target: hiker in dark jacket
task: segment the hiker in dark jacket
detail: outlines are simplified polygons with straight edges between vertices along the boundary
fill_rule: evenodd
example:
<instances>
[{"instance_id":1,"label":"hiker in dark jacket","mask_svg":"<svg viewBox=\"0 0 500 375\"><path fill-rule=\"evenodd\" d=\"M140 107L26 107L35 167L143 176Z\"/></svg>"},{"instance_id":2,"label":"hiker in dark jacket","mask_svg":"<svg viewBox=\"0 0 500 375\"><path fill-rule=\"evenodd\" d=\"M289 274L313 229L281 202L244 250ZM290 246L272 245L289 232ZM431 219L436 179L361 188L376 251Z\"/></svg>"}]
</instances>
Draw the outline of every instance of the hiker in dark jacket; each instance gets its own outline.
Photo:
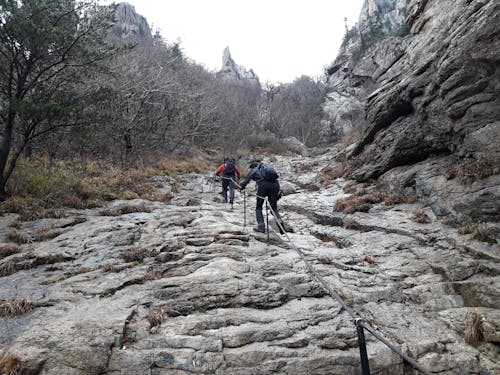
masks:
<instances>
[{"instance_id":1,"label":"hiker in dark jacket","mask_svg":"<svg viewBox=\"0 0 500 375\"><path fill-rule=\"evenodd\" d=\"M224 202L227 203L227 192L229 187L229 203L233 205L234 197L234 184L235 178L239 179L241 177L240 172L237 166L234 158L230 157L225 157L223 162L217 169L215 173L216 176L222 176L222 194L224 198Z\"/></svg>"},{"instance_id":2,"label":"hiker in dark jacket","mask_svg":"<svg viewBox=\"0 0 500 375\"><path fill-rule=\"evenodd\" d=\"M252 179L256 182L257 188L256 214L257 226L253 228L255 231L264 233L266 228L262 209L264 202L264 198L267 197L274 216L281 234L283 233L284 224L279 214L277 206L277 202L280 197L280 186L277 173L272 168L271 176L267 175L265 168L269 166L264 164L259 161L252 161L249 166L250 169L248 174L240 184L242 191Z\"/></svg>"}]
</instances>

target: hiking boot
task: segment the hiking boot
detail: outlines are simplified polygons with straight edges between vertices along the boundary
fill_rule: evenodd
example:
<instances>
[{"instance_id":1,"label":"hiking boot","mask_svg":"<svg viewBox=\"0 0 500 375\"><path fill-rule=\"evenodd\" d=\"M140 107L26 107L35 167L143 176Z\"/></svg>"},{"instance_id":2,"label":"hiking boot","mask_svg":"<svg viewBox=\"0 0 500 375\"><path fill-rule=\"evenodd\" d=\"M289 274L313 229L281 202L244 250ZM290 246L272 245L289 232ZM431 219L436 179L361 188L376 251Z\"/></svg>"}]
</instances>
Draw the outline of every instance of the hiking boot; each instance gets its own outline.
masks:
<instances>
[{"instance_id":1,"label":"hiking boot","mask_svg":"<svg viewBox=\"0 0 500 375\"><path fill-rule=\"evenodd\" d=\"M233 200L231 200L228 202L232 205L233 204Z\"/></svg>"},{"instance_id":2,"label":"hiking boot","mask_svg":"<svg viewBox=\"0 0 500 375\"><path fill-rule=\"evenodd\" d=\"M265 228L263 227L257 226L252 229L256 232L265 233Z\"/></svg>"}]
</instances>

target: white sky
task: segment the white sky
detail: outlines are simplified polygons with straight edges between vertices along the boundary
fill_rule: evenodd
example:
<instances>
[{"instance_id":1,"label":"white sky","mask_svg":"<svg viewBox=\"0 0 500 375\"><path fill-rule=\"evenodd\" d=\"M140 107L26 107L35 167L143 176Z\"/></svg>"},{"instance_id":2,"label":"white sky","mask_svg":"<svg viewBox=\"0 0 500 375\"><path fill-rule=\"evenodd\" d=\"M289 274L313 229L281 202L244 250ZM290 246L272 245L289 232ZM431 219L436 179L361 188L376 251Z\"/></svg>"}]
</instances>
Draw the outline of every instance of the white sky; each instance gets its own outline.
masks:
<instances>
[{"instance_id":1,"label":"white sky","mask_svg":"<svg viewBox=\"0 0 500 375\"><path fill-rule=\"evenodd\" d=\"M236 63L254 71L262 82L289 82L303 74L317 77L321 75L325 67L335 59L345 31L344 17L347 17L349 28L356 23L364 0L162 0L126 0L135 6L136 12L146 17L153 30L159 29L164 39L170 42L180 39L182 48L186 56L205 66L208 70L220 70L223 50L227 45Z\"/></svg>"}]
</instances>

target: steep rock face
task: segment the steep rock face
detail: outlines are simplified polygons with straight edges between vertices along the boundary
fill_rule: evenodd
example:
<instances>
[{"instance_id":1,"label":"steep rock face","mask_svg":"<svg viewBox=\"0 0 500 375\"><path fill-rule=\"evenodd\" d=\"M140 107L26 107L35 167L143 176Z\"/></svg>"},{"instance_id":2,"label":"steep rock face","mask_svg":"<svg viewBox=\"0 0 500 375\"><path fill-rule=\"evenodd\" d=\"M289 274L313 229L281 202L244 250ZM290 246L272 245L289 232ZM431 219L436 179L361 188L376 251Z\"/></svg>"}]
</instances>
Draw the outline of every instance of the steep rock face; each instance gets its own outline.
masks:
<instances>
[{"instance_id":1,"label":"steep rock face","mask_svg":"<svg viewBox=\"0 0 500 375\"><path fill-rule=\"evenodd\" d=\"M332 126L342 133L347 134L366 127L364 111L365 99L377 86L377 79L404 54L399 45L405 30L405 15L407 11L409 0L366 0L361 11L357 24L347 34L336 59L328 70L328 91L324 109ZM385 43L378 43L383 39Z\"/></svg>"},{"instance_id":2,"label":"steep rock face","mask_svg":"<svg viewBox=\"0 0 500 375\"><path fill-rule=\"evenodd\" d=\"M245 67L237 64L235 62L232 58L230 52L229 47L226 47L223 52L222 63L221 69L218 73L219 76L224 78L233 82L242 83L251 83L249 84L260 86L259 78L251 69L247 71Z\"/></svg>"},{"instance_id":3,"label":"steep rock face","mask_svg":"<svg viewBox=\"0 0 500 375\"><path fill-rule=\"evenodd\" d=\"M498 221L500 186L498 167L500 163L500 98L500 4L496 1L481 0L447 1L423 1L409 1L407 9L406 28L412 33L404 38L397 36L385 37L366 50L359 49L359 43L354 40L345 43L344 52L331 69L330 85L342 88L351 85L346 99L359 107L365 105L365 120L362 139L357 143L351 155L365 162L353 175L358 181L379 178L396 188L411 189L429 198L436 213L489 221ZM408 167L396 168L415 164L410 173Z\"/></svg>"},{"instance_id":4,"label":"steep rock face","mask_svg":"<svg viewBox=\"0 0 500 375\"><path fill-rule=\"evenodd\" d=\"M151 30L146 18L135 12L135 7L128 3L123 2L115 5L114 13L115 21L111 31L112 36L119 41L127 43L143 43L152 41L152 37Z\"/></svg>"},{"instance_id":5,"label":"steep rock face","mask_svg":"<svg viewBox=\"0 0 500 375\"><path fill-rule=\"evenodd\" d=\"M19 358L22 367L18 373L53 375L122 374L216 374L220 375L285 374L310 375L338 374L359 375L359 353L356 330L351 318L323 289L290 244L299 247L315 272L373 327L428 370L443 375L497 374L500 370L496 352L500 340L499 313L500 256L495 245L478 242L437 221L431 211L419 203L394 206L373 205L368 212L335 213L334 202L349 195L341 189L347 183L340 179L320 190L301 187L316 184L326 165L335 164L334 155L328 154L316 158L278 157L274 163L290 193L279 201L282 217L296 230L287 237L271 232L269 244L265 235L253 232L254 212L245 211L245 196L237 193L233 208L221 202L214 187L207 186L202 175L191 173L174 182L158 175L159 189L171 191L174 183L180 188L168 204L138 200L112 202L107 209L71 210L66 218L48 218L22 224L17 231L34 240L12 255L0 255L0 357L5 350ZM369 361L373 373L387 375L409 373L401 358L366 333ZM467 345L465 331L472 313L480 317L482 336L476 346ZM13 218L0 218L0 246L4 246L4 229ZM429 221L417 224L411 216L424 209ZM253 184L246 189L253 195Z\"/></svg>"}]
</instances>

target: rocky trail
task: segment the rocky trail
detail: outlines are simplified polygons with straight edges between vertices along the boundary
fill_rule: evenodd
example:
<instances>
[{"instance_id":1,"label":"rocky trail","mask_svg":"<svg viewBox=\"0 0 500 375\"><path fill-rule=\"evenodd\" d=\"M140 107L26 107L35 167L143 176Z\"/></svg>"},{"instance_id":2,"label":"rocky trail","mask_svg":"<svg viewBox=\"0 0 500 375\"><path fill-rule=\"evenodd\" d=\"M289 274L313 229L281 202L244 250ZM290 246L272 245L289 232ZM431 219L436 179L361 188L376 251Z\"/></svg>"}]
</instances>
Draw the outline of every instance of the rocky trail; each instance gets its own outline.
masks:
<instances>
[{"instance_id":1,"label":"rocky trail","mask_svg":"<svg viewBox=\"0 0 500 375\"><path fill-rule=\"evenodd\" d=\"M500 374L500 253L498 245L475 241L437 219L430 210L419 203L394 205L374 204L368 211L345 214L333 211L335 200L346 197L346 181L338 180L320 188L318 174L333 157L322 156L314 158L280 157L273 163L281 174L281 183L287 195L279 201L281 213L294 232L284 236L272 231L269 244L266 235L253 233L255 198L247 198L247 226L243 227L243 195L237 192L234 207L221 203L217 192L198 174L182 176L176 195L168 204L139 200L113 202L105 209L70 211L67 218L39 220L25 223L17 231L30 239L21 252L0 259L0 348L18 357L25 374L360 374L360 365L356 329L351 319L316 281L289 242L294 242L321 276L367 322L433 374ZM368 352L372 374L407 374L414 373L384 345L366 333ZM477 347L466 343L467 322L475 314L480 317ZM419 224L412 219L417 211L426 213L431 222ZM0 219L3 237L14 217Z\"/></svg>"}]
</instances>

